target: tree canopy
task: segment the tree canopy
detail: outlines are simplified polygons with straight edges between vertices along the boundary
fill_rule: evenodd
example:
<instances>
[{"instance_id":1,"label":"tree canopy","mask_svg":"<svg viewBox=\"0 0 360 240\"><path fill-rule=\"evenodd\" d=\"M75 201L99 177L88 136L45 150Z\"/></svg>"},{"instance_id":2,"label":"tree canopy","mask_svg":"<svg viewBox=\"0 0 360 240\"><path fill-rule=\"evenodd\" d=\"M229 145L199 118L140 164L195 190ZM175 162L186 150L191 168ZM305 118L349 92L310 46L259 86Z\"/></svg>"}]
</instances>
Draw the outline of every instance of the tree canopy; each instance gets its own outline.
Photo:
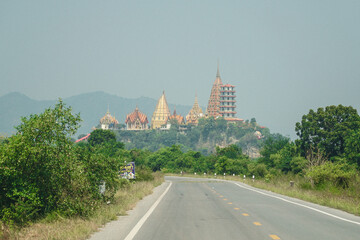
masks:
<instances>
[{"instance_id":1,"label":"tree canopy","mask_svg":"<svg viewBox=\"0 0 360 240\"><path fill-rule=\"evenodd\" d=\"M345 139L350 136L351 132L355 129L360 129L360 117L355 109L350 106L346 107L346 106L339 105L337 106L328 106L324 109L319 107L317 111L310 110L308 114L303 115L301 122L297 122L295 130L299 138L296 142L297 146L300 148L302 156L306 157L312 151L320 150L329 158L343 155L345 150Z\"/></svg>"}]
</instances>

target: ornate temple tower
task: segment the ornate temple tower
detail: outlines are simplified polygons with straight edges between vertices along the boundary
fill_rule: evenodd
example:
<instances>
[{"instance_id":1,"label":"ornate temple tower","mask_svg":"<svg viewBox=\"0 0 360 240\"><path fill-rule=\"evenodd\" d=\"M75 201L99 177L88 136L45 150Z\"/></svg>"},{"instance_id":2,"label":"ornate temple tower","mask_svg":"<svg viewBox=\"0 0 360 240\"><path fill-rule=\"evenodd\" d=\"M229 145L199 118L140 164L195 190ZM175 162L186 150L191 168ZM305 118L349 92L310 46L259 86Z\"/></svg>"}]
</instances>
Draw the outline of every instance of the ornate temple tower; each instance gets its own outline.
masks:
<instances>
[{"instance_id":1,"label":"ornate temple tower","mask_svg":"<svg viewBox=\"0 0 360 240\"><path fill-rule=\"evenodd\" d=\"M147 116L143 113L139 111L138 107L136 107L135 111L127 115L125 122L127 131L128 130L147 130L148 128L148 121Z\"/></svg>"},{"instance_id":2,"label":"ornate temple tower","mask_svg":"<svg viewBox=\"0 0 360 240\"><path fill-rule=\"evenodd\" d=\"M151 124L151 128L154 129L159 128L163 125L167 123L168 118L170 115L170 111L166 100L164 90L163 93L159 100L158 101L156 108L152 116Z\"/></svg>"},{"instance_id":3,"label":"ornate temple tower","mask_svg":"<svg viewBox=\"0 0 360 240\"><path fill-rule=\"evenodd\" d=\"M186 120L187 124L190 124L197 125L198 123L199 118L205 117L204 116L203 112L198 103L198 100L196 95L194 104L188 115L186 116Z\"/></svg>"},{"instance_id":4,"label":"ornate temple tower","mask_svg":"<svg viewBox=\"0 0 360 240\"><path fill-rule=\"evenodd\" d=\"M208 117L212 117L211 116L215 118L219 116L221 116L220 113L220 93L221 85L223 85L222 82L219 71L219 65L218 63L217 69L217 73L215 81L212 87L211 94L208 103L206 114Z\"/></svg>"}]
</instances>

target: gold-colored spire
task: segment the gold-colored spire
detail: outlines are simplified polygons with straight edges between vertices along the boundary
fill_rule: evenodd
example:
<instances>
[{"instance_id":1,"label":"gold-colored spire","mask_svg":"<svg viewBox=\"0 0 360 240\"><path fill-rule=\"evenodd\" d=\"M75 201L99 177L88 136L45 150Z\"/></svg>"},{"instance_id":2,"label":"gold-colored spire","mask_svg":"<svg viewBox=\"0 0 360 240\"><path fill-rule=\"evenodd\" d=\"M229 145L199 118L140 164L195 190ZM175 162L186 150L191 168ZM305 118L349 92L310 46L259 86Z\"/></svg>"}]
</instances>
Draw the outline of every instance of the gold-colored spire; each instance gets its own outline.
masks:
<instances>
[{"instance_id":1,"label":"gold-colored spire","mask_svg":"<svg viewBox=\"0 0 360 240\"><path fill-rule=\"evenodd\" d=\"M165 95L165 91L163 91L163 93L159 100L158 99L157 105L153 114L151 123L151 127L152 129L159 128L163 125L166 124L167 120L170 115L170 111L166 99Z\"/></svg>"}]
</instances>

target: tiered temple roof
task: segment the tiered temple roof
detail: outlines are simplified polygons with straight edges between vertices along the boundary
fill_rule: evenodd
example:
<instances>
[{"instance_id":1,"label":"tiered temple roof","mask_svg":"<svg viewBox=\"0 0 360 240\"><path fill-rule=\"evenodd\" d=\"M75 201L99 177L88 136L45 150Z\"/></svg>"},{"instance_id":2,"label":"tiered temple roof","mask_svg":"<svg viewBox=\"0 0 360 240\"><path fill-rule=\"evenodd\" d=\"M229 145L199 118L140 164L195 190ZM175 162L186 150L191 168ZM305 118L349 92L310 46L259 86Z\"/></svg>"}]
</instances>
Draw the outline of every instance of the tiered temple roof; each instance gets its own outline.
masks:
<instances>
[{"instance_id":1,"label":"tiered temple roof","mask_svg":"<svg viewBox=\"0 0 360 240\"><path fill-rule=\"evenodd\" d=\"M204 116L203 112L198 103L198 100L196 95L194 104L188 115L186 116L186 120L187 124L190 124L197 125L198 123L199 118L204 117Z\"/></svg>"},{"instance_id":2,"label":"tiered temple roof","mask_svg":"<svg viewBox=\"0 0 360 240\"><path fill-rule=\"evenodd\" d=\"M149 123L146 115L143 113L139 111L138 107L136 107L135 111L127 115L125 122L127 127L127 130L143 130L148 129L148 125L147 124Z\"/></svg>"},{"instance_id":3,"label":"tiered temple roof","mask_svg":"<svg viewBox=\"0 0 360 240\"><path fill-rule=\"evenodd\" d=\"M112 116L111 115L109 111L109 109L108 109L106 114L100 119L100 124L102 129L107 129L115 127L116 124L119 124L118 120L116 120L116 118Z\"/></svg>"},{"instance_id":4,"label":"tiered temple roof","mask_svg":"<svg viewBox=\"0 0 360 240\"><path fill-rule=\"evenodd\" d=\"M208 103L206 114L208 117L212 117L211 116L215 118L219 116L220 116L219 110L220 111L219 107L220 103L220 90L222 83L222 82L219 71L219 63L218 65L216 78L212 88L210 97Z\"/></svg>"},{"instance_id":5,"label":"tiered temple roof","mask_svg":"<svg viewBox=\"0 0 360 240\"><path fill-rule=\"evenodd\" d=\"M158 101L156 108L152 116L151 124L151 128L154 129L159 128L167 122L169 116L171 115L170 112L166 99L165 94L165 92L163 92L163 93L159 100Z\"/></svg>"},{"instance_id":6,"label":"tiered temple roof","mask_svg":"<svg viewBox=\"0 0 360 240\"><path fill-rule=\"evenodd\" d=\"M181 124L185 124L185 121L183 116L179 115L177 115L176 110L175 108L173 115L169 116L168 121L172 120L173 119L177 120L178 124L183 125Z\"/></svg>"}]
</instances>

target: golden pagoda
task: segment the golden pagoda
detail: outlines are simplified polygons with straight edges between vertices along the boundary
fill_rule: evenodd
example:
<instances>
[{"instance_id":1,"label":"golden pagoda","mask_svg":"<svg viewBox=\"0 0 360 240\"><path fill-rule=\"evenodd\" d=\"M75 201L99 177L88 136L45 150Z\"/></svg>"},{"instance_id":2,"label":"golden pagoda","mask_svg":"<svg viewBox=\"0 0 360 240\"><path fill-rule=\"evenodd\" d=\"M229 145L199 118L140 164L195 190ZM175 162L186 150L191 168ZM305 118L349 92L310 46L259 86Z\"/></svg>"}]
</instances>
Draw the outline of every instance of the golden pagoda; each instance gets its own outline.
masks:
<instances>
[{"instance_id":1,"label":"golden pagoda","mask_svg":"<svg viewBox=\"0 0 360 240\"><path fill-rule=\"evenodd\" d=\"M219 65L218 63L217 69L217 73L215 81L212 88L210 97L208 102L208 106L206 111L206 115L209 117L213 117L216 118L220 116L220 91L221 87L223 84L220 76L219 69Z\"/></svg>"},{"instance_id":2,"label":"golden pagoda","mask_svg":"<svg viewBox=\"0 0 360 240\"><path fill-rule=\"evenodd\" d=\"M196 95L195 97L195 101L193 106L189 113L186 117L186 120L187 124L197 125L198 123L199 118L205 117L204 116L203 112L198 103L198 100Z\"/></svg>"},{"instance_id":3,"label":"golden pagoda","mask_svg":"<svg viewBox=\"0 0 360 240\"><path fill-rule=\"evenodd\" d=\"M171 115L170 112L166 99L164 90L163 93L159 100L158 101L156 108L152 116L151 125L151 129L155 129L159 128L163 125L167 123L168 117Z\"/></svg>"}]
</instances>

